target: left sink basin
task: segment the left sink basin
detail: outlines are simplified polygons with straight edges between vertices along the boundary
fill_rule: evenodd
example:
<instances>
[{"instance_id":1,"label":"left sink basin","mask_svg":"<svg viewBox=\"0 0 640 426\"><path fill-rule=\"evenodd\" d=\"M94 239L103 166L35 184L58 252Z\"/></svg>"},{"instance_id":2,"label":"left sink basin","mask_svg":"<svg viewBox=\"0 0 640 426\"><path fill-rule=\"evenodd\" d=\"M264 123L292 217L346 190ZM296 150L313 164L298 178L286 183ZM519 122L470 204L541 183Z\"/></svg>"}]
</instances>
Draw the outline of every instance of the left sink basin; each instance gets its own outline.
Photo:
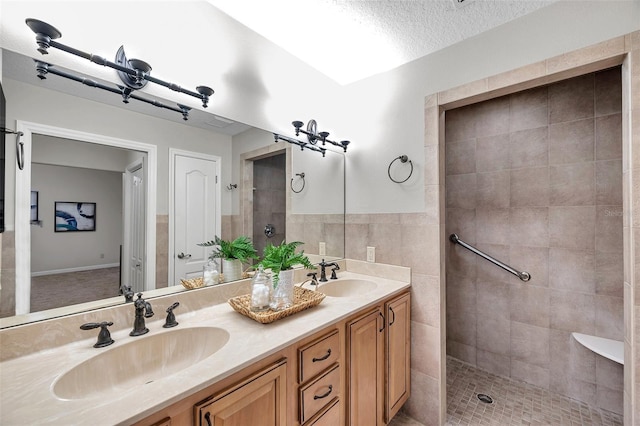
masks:
<instances>
[{"instance_id":1,"label":"left sink basin","mask_svg":"<svg viewBox=\"0 0 640 426\"><path fill-rule=\"evenodd\" d=\"M229 334L226 330L215 327L196 327L171 330L163 333L136 338L120 346L113 347L75 366L63 374L53 383L52 390L56 397L70 400L87 398L125 391L137 386L142 386L176 373L209 357L225 346L229 339Z\"/></svg>"}]
</instances>

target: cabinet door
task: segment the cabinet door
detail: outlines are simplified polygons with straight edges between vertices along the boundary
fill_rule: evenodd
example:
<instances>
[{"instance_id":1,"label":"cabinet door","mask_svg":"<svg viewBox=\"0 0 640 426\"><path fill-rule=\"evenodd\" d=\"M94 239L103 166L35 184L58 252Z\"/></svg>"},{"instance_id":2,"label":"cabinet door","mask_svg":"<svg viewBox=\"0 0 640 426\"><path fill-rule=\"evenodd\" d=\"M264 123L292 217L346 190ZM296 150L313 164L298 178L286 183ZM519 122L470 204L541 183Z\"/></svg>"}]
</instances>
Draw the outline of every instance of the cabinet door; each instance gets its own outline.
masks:
<instances>
[{"instance_id":1,"label":"cabinet door","mask_svg":"<svg viewBox=\"0 0 640 426\"><path fill-rule=\"evenodd\" d=\"M347 349L348 357L348 400L347 404L349 425L356 426L374 426L383 424L383 413L384 397L383 393L384 367L384 333L385 323L381 308L377 308L361 317L348 323L347 327L348 333Z\"/></svg>"},{"instance_id":2,"label":"cabinet door","mask_svg":"<svg viewBox=\"0 0 640 426\"><path fill-rule=\"evenodd\" d=\"M407 400L410 394L410 294L407 293L386 303L385 308L387 324L386 336L385 401L385 422L389 422Z\"/></svg>"},{"instance_id":3,"label":"cabinet door","mask_svg":"<svg viewBox=\"0 0 640 426\"><path fill-rule=\"evenodd\" d=\"M231 388L195 405L195 425L208 426L286 426L286 360L282 360L277 363L249 377Z\"/></svg>"}]
</instances>

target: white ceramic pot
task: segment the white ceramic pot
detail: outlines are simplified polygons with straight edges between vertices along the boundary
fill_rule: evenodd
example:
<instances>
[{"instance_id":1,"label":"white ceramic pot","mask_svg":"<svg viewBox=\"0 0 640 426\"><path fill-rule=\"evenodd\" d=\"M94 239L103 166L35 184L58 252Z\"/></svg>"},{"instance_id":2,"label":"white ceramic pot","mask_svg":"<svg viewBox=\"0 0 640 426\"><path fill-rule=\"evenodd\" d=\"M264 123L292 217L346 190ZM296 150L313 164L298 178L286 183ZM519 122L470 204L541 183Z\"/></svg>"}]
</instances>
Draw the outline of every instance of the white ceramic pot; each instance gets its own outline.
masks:
<instances>
[{"instance_id":1,"label":"white ceramic pot","mask_svg":"<svg viewBox=\"0 0 640 426\"><path fill-rule=\"evenodd\" d=\"M222 259L222 271L224 279L224 282L236 281L242 278L242 263L237 259L232 259L230 260L226 259Z\"/></svg>"},{"instance_id":2,"label":"white ceramic pot","mask_svg":"<svg viewBox=\"0 0 640 426\"><path fill-rule=\"evenodd\" d=\"M288 270L280 271L278 277L277 284L273 291L270 305L271 309L276 310L276 311L286 309L292 306L294 302L294 285L293 280L294 274L294 270Z\"/></svg>"}]
</instances>

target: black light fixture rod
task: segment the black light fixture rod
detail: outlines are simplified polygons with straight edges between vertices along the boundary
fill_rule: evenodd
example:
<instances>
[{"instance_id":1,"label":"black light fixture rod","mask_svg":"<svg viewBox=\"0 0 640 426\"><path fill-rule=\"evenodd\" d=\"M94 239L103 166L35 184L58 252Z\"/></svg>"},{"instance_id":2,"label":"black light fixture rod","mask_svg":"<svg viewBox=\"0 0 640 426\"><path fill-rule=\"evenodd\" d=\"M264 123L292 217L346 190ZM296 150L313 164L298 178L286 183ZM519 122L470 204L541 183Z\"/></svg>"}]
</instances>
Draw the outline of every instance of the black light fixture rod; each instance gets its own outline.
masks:
<instances>
[{"instance_id":1,"label":"black light fixture rod","mask_svg":"<svg viewBox=\"0 0 640 426\"><path fill-rule=\"evenodd\" d=\"M100 56L87 53L55 41L51 40L49 44L53 47L83 58L88 60L99 65L106 66L126 73L135 77L137 74L136 70L126 67L120 65L116 63L110 61Z\"/></svg>"},{"instance_id":2,"label":"black light fixture rod","mask_svg":"<svg viewBox=\"0 0 640 426\"><path fill-rule=\"evenodd\" d=\"M194 97L201 99L203 98L201 94L192 91L184 88L176 84L164 81L152 76L147 74L143 76L144 79L157 84L161 85L170 89L177 92L187 94Z\"/></svg>"},{"instance_id":3,"label":"black light fixture rod","mask_svg":"<svg viewBox=\"0 0 640 426\"><path fill-rule=\"evenodd\" d=\"M82 77L56 69L53 65L36 60L37 68L44 71L40 71L40 78L44 79L45 78L43 74L49 73L75 81L91 87L97 88L117 94L122 95L122 88L119 89L102 84L90 79ZM183 119L187 121L188 112L190 108L183 106L180 108L173 107L154 100L145 98L130 92L129 97L152 105L158 107L168 109L183 115Z\"/></svg>"},{"instance_id":4,"label":"black light fixture rod","mask_svg":"<svg viewBox=\"0 0 640 426\"><path fill-rule=\"evenodd\" d=\"M274 133L275 142L282 140L301 147L301 150L308 149L316 152L320 152L324 158L326 153L326 148L317 147L309 144L310 143L300 141L296 139L291 138L278 134Z\"/></svg>"}]
</instances>

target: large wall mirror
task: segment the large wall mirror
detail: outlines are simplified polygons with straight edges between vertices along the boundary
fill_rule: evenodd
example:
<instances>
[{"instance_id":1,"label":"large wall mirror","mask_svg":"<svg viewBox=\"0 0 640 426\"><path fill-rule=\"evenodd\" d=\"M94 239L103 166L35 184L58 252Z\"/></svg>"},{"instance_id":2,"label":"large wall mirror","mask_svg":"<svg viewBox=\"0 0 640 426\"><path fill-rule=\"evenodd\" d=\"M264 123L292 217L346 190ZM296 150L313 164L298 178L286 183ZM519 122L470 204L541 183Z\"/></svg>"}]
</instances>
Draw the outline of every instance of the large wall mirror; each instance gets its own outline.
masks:
<instances>
[{"instance_id":1,"label":"large wall mirror","mask_svg":"<svg viewBox=\"0 0 640 426\"><path fill-rule=\"evenodd\" d=\"M178 279L200 273L201 266L183 269L184 258L195 264L208 256L210 248L186 248L184 234L193 235L192 221L181 220L195 200L184 197L179 174L203 164L216 176L212 202L215 212L205 218L207 228L202 241L221 235L224 240L247 234L260 252L267 243L279 244L283 239L304 241L304 251L315 261L344 258L345 164L343 153L328 151L325 158L313 151L303 151L284 142L274 143L273 133L195 109L186 123L175 113L144 105L123 105L117 98L74 82L56 80L55 75L42 82L38 80L32 59L3 49L2 84L6 99L7 127L21 127L29 162L24 170L6 167L7 199L16 198L16 215L29 215L29 219L7 217L9 224L15 224L15 251L13 238L3 237L3 268L0 296L0 328L121 303L120 286L124 281L150 297L184 290ZM15 136L6 136L7 155L15 155ZM20 173L29 172L27 188ZM23 246L29 248L28 254L21 255Z\"/></svg>"}]
</instances>

